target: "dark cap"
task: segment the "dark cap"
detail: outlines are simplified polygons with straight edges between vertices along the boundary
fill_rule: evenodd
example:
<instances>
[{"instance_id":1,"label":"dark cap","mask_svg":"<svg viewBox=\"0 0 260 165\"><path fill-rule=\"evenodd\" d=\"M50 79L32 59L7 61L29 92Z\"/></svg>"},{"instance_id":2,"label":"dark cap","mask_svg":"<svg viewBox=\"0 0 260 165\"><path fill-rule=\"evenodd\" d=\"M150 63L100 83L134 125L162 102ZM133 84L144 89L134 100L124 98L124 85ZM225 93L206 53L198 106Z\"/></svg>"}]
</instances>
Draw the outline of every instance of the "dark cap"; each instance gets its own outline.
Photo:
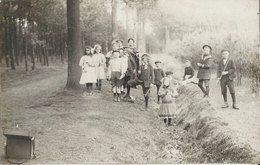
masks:
<instances>
[{"instance_id":1,"label":"dark cap","mask_svg":"<svg viewBox=\"0 0 260 165\"><path fill-rule=\"evenodd\" d=\"M155 64L160 63L162 62L160 61L155 61Z\"/></svg>"},{"instance_id":2,"label":"dark cap","mask_svg":"<svg viewBox=\"0 0 260 165\"><path fill-rule=\"evenodd\" d=\"M172 75L174 73L171 71L166 71L166 73L164 74L168 75Z\"/></svg>"},{"instance_id":3,"label":"dark cap","mask_svg":"<svg viewBox=\"0 0 260 165\"><path fill-rule=\"evenodd\" d=\"M225 49L220 51L222 52L220 53L226 52L230 53L230 51Z\"/></svg>"},{"instance_id":4,"label":"dark cap","mask_svg":"<svg viewBox=\"0 0 260 165\"><path fill-rule=\"evenodd\" d=\"M201 48L204 49L206 47L210 48L211 51L212 49L209 45L205 45Z\"/></svg>"},{"instance_id":5,"label":"dark cap","mask_svg":"<svg viewBox=\"0 0 260 165\"><path fill-rule=\"evenodd\" d=\"M141 57L141 59L146 58L148 58L150 56L146 54L143 54Z\"/></svg>"}]
</instances>

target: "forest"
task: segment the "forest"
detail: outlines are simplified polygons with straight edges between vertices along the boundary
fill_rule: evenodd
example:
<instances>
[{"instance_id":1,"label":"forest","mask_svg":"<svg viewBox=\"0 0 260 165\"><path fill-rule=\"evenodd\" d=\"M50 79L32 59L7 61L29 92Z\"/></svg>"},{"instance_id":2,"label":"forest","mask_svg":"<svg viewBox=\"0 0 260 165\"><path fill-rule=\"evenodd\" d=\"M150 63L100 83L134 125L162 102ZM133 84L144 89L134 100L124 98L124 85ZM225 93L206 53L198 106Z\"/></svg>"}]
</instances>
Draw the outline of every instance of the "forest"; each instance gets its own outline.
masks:
<instances>
[{"instance_id":1,"label":"forest","mask_svg":"<svg viewBox=\"0 0 260 165\"><path fill-rule=\"evenodd\" d=\"M128 37L136 39L136 45L142 53L167 53L183 60L188 59L192 61L193 67L196 68L195 64L201 53L201 45L208 44L213 47L214 59L215 65L221 57L219 52L223 49L229 49L237 65L237 85L241 85L243 77L249 77L254 87L259 86L260 76L259 37L257 29L257 23L258 17L257 13L249 13L251 17L248 18L240 13L233 17L222 14L223 18L210 19L204 16L192 18L188 15L193 13L180 14L189 4L184 1L182 7L175 7L177 1L172 2L173 7L169 7L166 0L116 0L80 0L80 27L82 48L88 45L93 47L96 43L102 45L102 50L104 54L111 49L111 42L115 39L122 39L126 46ZM14 70L19 66L23 65L26 72L29 69L35 70L36 62L42 66L48 66L51 62L59 60L62 64L68 61L68 55L67 44L68 40L67 29L67 15L66 1L62 0L47 0L43 1L35 0L0 0L0 43L1 47L0 52L0 59L1 65ZM235 7L248 6L252 8L257 1L253 0L248 1L240 0ZM214 12L208 14L214 17ZM196 12L200 10L198 6ZM256 89L252 88L253 93Z\"/></svg>"}]
</instances>

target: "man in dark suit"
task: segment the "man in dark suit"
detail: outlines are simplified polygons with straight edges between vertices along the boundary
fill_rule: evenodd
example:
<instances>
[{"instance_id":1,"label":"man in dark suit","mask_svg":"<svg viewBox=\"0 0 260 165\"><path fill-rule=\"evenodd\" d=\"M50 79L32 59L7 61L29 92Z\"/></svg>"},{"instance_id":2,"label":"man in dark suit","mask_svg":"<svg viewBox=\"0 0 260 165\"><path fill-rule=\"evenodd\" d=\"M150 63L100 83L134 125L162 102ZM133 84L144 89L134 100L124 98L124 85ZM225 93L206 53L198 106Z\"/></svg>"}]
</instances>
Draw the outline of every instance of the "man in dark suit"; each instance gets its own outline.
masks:
<instances>
[{"instance_id":1,"label":"man in dark suit","mask_svg":"<svg viewBox=\"0 0 260 165\"><path fill-rule=\"evenodd\" d=\"M234 62L230 59L229 58L229 51L227 50L222 50L221 52L223 59L219 62L218 66L217 75L218 80L220 80L221 91L224 99L224 104L221 108L225 108L229 107L227 100L227 85L228 87L232 98L233 104L233 108L237 110L239 109L236 105L236 99L235 94L234 81L233 81L236 76L235 75L236 68Z\"/></svg>"},{"instance_id":2,"label":"man in dark suit","mask_svg":"<svg viewBox=\"0 0 260 165\"><path fill-rule=\"evenodd\" d=\"M142 64L140 66L137 77L134 79L127 82L128 85L132 87L133 86L138 85L142 85L144 97L145 97L145 109L149 108L148 107L148 102L150 90L150 87L152 87L154 83L154 72L153 67L150 63L149 60L149 56L147 54L143 54L141 58Z\"/></svg>"},{"instance_id":3,"label":"man in dark suit","mask_svg":"<svg viewBox=\"0 0 260 165\"><path fill-rule=\"evenodd\" d=\"M197 63L197 65L199 68L198 72L197 77L199 80L198 85L203 93L204 93L204 97L208 98L209 96L209 83L211 76L211 70L210 72L212 57L211 55L212 49L209 45L205 45L201 48L203 48L204 53L201 57L199 63ZM205 84L206 90L205 89L203 86L203 82Z\"/></svg>"}]
</instances>

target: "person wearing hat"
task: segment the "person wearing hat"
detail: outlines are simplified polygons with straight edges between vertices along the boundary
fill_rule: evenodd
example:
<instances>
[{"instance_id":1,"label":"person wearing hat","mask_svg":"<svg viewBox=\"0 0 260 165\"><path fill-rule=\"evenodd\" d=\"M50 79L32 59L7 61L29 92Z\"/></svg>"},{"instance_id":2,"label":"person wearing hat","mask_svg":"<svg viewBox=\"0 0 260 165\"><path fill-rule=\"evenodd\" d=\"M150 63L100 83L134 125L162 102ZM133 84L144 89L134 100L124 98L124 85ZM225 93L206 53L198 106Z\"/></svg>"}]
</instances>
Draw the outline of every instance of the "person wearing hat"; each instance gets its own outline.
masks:
<instances>
[{"instance_id":1,"label":"person wearing hat","mask_svg":"<svg viewBox=\"0 0 260 165\"><path fill-rule=\"evenodd\" d=\"M159 61L155 61L156 68L154 70L154 82L157 88L157 101L158 105L160 101L160 96L158 95L159 89L161 85L161 81L164 76L165 78L165 74L164 72L161 68L161 62Z\"/></svg>"},{"instance_id":2,"label":"person wearing hat","mask_svg":"<svg viewBox=\"0 0 260 165\"><path fill-rule=\"evenodd\" d=\"M209 96L209 83L211 76L211 70L210 72L212 57L211 55L212 49L209 45L205 45L202 47L204 52L200 59L200 60L197 64L197 65L199 68L198 72L197 77L199 80L198 85L203 93L204 95L204 97L208 98ZM204 88L203 83L205 84L206 89Z\"/></svg>"},{"instance_id":3,"label":"person wearing hat","mask_svg":"<svg viewBox=\"0 0 260 165\"><path fill-rule=\"evenodd\" d=\"M135 85L142 85L144 97L145 97L145 109L149 108L148 107L148 102L150 90L150 87L152 87L154 83L154 72L153 67L150 63L149 56L147 54L143 54L145 55L142 55L141 60L140 71L139 69L138 74L136 78L127 82L127 84L131 87Z\"/></svg>"},{"instance_id":4,"label":"person wearing hat","mask_svg":"<svg viewBox=\"0 0 260 165\"><path fill-rule=\"evenodd\" d=\"M159 91L159 95L162 99L162 102L159 108L159 117L165 118L164 119L164 123L167 124L167 126L170 126L171 124L171 120L174 116L175 110L176 110L175 99L178 95L176 88L174 88L169 77L171 76L172 72L166 72L167 76L162 79L162 85ZM168 120L168 124L167 123L167 118Z\"/></svg>"},{"instance_id":5,"label":"person wearing hat","mask_svg":"<svg viewBox=\"0 0 260 165\"><path fill-rule=\"evenodd\" d=\"M239 109L236 105L236 101L234 83L235 73L236 69L235 64L229 57L229 51L227 50L222 50L221 52L223 59L221 59L218 65L217 74L218 82L220 81L221 92L223 96L224 102L224 106L223 104L222 108L226 108L229 107L227 100L227 86L228 86L231 96L233 102L233 106L232 107L237 110L239 110Z\"/></svg>"},{"instance_id":6,"label":"person wearing hat","mask_svg":"<svg viewBox=\"0 0 260 165\"><path fill-rule=\"evenodd\" d=\"M136 64L136 69L138 72L139 68L139 61L140 63L139 58L139 53L138 49L134 46L134 42L135 42L133 38L129 38L128 41L128 47L129 47L131 51L131 55L134 57Z\"/></svg>"}]
</instances>

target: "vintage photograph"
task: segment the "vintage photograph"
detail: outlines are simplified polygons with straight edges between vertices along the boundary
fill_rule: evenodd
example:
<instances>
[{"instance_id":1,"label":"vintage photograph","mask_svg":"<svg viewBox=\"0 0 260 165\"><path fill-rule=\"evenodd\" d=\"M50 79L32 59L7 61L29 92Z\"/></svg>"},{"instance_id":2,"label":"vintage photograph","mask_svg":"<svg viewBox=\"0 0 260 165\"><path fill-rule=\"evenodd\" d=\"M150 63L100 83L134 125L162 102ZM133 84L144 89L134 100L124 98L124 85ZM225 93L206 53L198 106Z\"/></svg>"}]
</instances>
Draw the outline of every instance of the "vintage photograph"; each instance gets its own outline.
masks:
<instances>
[{"instance_id":1,"label":"vintage photograph","mask_svg":"<svg viewBox=\"0 0 260 165\"><path fill-rule=\"evenodd\" d=\"M1 164L195 164L199 163L244 164L260 164L260 10L260 0L0 0L0 44L1 132Z\"/></svg>"}]
</instances>

